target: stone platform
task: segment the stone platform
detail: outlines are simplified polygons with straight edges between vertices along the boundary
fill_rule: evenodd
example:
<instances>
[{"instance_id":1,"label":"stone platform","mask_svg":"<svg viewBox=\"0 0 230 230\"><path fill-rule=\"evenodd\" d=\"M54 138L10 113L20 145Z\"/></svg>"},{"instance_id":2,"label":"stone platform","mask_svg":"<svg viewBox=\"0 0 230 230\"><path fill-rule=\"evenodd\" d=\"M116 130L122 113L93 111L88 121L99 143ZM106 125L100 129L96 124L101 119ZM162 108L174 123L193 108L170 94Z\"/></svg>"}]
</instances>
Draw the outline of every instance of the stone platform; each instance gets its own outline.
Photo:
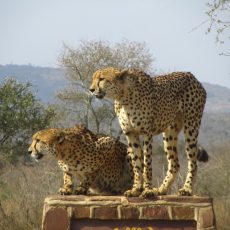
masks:
<instances>
[{"instance_id":1,"label":"stone platform","mask_svg":"<svg viewBox=\"0 0 230 230\"><path fill-rule=\"evenodd\" d=\"M196 229L201 230L211 230L215 229L215 218L211 199L207 197L199 197L195 196L191 197L167 196L160 196L150 199L144 199L136 197L130 198L119 196L62 196L56 195L54 196L50 196L45 199L44 205L42 227L43 230L107 230L171 230L192 230Z\"/></svg>"}]
</instances>

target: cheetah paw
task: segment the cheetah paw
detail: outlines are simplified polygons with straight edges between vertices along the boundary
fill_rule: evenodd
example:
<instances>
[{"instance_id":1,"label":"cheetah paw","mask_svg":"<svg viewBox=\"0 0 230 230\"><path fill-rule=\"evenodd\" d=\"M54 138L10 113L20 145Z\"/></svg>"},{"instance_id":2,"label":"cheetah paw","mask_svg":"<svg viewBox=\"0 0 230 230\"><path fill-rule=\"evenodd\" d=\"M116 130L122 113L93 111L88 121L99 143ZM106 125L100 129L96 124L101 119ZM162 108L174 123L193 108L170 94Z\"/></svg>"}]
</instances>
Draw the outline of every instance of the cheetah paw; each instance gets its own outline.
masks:
<instances>
[{"instance_id":1,"label":"cheetah paw","mask_svg":"<svg viewBox=\"0 0 230 230\"><path fill-rule=\"evenodd\" d=\"M183 196L192 196L192 190L187 188L183 188L179 190L178 195Z\"/></svg>"},{"instance_id":2,"label":"cheetah paw","mask_svg":"<svg viewBox=\"0 0 230 230\"><path fill-rule=\"evenodd\" d=\"M83 187L77 187L74 192L75 195L86 195L87 193L87 189Z\"/></svg>"},{"instance_id":3,"label":"cheetah paw","mask_svg":"<svg viewBox=\"0 0 230 230\"><path fill-rule=\"evenodd\" d=\"M160 186L158 189L158 195L166 195L167 194L167 190L164 186Z\"/></svg>"},{"instance_id":4,"label":"cheetah paw","mask_svg":"<svg viewBox=\"0 0 230 230\"><path fill-rule=\"evenodd\" d=\"M140 188L132 188L131 190L127 190L124 194L125 196L130 197L136 197L140 195L142 191L142 189Z\"/></svg>"},{"instance_id":5,"label":"cheetah paw","mask_svg":"<svg viewBox=\"0 0 230 230\"><path fill-rule=\"evenodd\" d=\"M72 186L71 188L67 187L62 187L59 189L59 193L62 195L71 195L72 193Z\"/></svg>"},{"instance_id":6,"label":"cheetah paw","mask_svg":"<svg viewBox=\"0 0 230 230\"><path fill-rule=\"evenodd\" d=\"M146 189L143 189L145 190L141 193L141 197L144 198L149 198L154 197L158 195L158 189L156 188L148 189L150 188Z\"/></svg>"}]
</instances>

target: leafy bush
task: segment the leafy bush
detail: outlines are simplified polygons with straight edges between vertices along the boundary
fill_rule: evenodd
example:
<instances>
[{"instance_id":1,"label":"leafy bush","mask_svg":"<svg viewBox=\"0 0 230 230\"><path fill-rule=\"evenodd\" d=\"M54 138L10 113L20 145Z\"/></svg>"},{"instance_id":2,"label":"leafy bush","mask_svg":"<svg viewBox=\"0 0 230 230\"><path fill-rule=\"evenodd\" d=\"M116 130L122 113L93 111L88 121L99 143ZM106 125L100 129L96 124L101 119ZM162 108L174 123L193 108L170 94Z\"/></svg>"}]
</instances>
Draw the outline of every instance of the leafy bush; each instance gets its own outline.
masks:
<instances>
[{"instance_id":1,"label":"leafy bush","mask_svg":"<svg viewBox=\"0 0 230 230\"><path fill-rule=\"evenodd\" d=\"M28 145L28 141L32 134L37 130L47 127L52 118L56 115L53 109L48 107L44 107L31 91L31 84L29 83L23 84L18 82L13 78L9 78L4 81L0 87L0 155L1 161L9 162L11 163L16 162L19 156L25 152Z\"/></svg>"}]
</instances>

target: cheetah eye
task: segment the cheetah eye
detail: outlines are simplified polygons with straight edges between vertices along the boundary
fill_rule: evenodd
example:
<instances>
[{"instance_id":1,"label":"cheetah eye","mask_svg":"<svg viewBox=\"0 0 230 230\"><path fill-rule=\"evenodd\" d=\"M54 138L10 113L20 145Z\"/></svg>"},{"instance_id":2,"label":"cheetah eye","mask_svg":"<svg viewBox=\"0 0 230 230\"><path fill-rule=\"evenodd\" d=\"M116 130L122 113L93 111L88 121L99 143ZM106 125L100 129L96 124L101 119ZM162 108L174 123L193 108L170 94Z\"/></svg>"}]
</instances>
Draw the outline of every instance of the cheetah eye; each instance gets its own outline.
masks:
<instances>
[{"instance_id":1,"label":"cheetah eye","mask_svg":"<svg viewBox=\"0 0 230 230\"><path fill-rule=\"evenodd\" d=\"M100 76L99 81L102 81L106 79L103 77L101 77Z\"/></svg>"},{"instance_id":2,"label":"cheetah eye","mask_svg":"<svg viewBox=\"0 0 230 230\"><path fill-rule=\"evenodd\" d=\"M43 140L37 139L36 140L37 143L45 144L45 142L41 141Z\"/></svg>"}]
</instances>

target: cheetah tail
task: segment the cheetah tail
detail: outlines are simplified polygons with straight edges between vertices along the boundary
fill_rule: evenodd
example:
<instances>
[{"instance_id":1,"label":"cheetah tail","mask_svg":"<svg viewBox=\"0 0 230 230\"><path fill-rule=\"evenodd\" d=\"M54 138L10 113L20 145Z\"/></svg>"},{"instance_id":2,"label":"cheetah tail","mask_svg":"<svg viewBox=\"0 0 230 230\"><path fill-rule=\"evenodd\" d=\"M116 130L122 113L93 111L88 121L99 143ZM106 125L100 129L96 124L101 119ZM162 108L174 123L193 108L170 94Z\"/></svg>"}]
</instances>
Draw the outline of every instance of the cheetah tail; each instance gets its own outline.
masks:
<instances>
[{"instance_id":1,"label":"cheetah tail","mask_svg":"<svg viewBox=\"0 0 230 230\"><path fill-rule=\"evenodd\" d=\"M202 162L206 162L210 159L209 158L208 154L205 149L200 146L199 145L198 150L197 160Z\"/></svg>"}]
</instances>

